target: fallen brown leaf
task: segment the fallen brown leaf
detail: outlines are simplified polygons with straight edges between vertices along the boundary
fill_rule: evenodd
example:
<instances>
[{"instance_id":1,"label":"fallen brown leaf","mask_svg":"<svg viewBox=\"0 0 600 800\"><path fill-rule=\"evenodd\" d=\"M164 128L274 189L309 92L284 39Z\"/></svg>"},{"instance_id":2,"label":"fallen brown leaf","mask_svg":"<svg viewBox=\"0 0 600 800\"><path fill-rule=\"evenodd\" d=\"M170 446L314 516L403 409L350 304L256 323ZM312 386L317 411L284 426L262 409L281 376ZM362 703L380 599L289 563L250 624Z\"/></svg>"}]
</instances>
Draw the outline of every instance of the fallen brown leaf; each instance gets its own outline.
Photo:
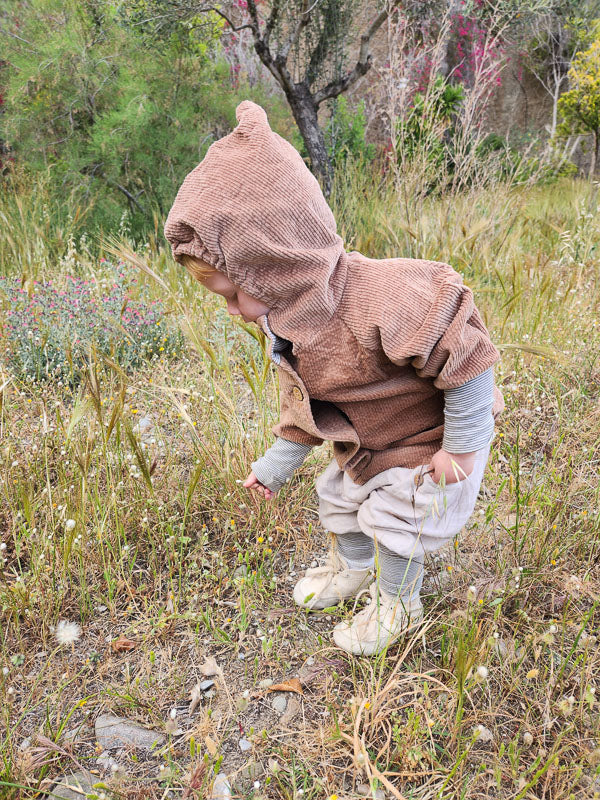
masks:
<instances>
[{"instance_id":1,"label":"fallen brown leaf","mask_svg":"<svg viewBox=\"0 0 600 800\"><path fill-rule=\"evenodd\" d=\"M211 656L206 658L204 662L200 667L200 671L203 676L210 677L216 675L220 673L220 669L217 663L215 658Z\"/></svg>"},{"instance_id":2,"label":"fallen brown leaf","mask_svg":"<svg viewBox=\"0 0 600 800\"><path fill-rule=\"evenodd\" d=\"M277 691L286 692L293 692L298 694L303 695L303 689L301 684L298 678L292 678L287 681L268 687L268 692L273 692Z\"/></svg>"},{"instance_id":3,"label":"fallen brown leaf","mask_svg":"<svg viewBox=\"0 0 600 800\"><path fill-rule=\"evenodd\" d=\"M217 744L215 742L211 737L207 735L204 741L209 754L213 757L217 754L218 750Z\"/></svg>"},{"instance_id":4,"label":"fallen brown leaf","mask_svg":"<svg viewBox=\"0 0 600 800\"><path fill-rule=\"evenodd\" d=\"M139 642L131 640L127 638L122 634L119 638L111 642L110 646L113 652L121 652L130 651L136 648Z\"/></svg>"}]
</instances>

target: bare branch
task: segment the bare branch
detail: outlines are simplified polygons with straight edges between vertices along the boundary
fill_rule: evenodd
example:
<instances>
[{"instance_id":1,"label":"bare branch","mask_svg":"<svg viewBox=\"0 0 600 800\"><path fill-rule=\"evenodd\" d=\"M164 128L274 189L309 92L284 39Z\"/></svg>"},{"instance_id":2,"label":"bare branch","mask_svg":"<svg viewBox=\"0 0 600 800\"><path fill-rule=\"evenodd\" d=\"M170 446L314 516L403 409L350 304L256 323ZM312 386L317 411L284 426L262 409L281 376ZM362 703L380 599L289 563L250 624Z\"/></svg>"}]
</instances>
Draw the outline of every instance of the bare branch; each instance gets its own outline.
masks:
<instances>
[{"instance_id":1,"label":"bare branch","mask_svg":"<svg viewBox=\"0 0 600 800\"><path fill-rule=\"evenodd\" d=\"M199 9L197 13L205 13L211 11L215 12L225 19L228 24L230 25L231 29L235 32L248 28L252 29L254 33L254 25L249 23L236 27L235 25L224 12L217 8L213 6Z\"/></svg>"},{"instance_id":2,"label":"bare branch","mask_svg":"<svg viewBox=\"0 0 600 800\"><path fill-rule=\"evenodd\" d=\"M310 15L315 8L322 0L315 0L311 6L303 12L296 25L294 30L282 48L278 53L276 57L277 62L285 63L292 47L298 40L303 29L310 21Z\"/></svg>"},{"instance_id":3,"label":"bare branch","mask_svg":"<svg viewBox=\"0 0 600 800\"><path fill-rule=\"evenodd\" d=\"M265 33L263 37L264 43L268 46L269 41L271 33L274 27L280 12L281 4L281 0L273 0L271 11L270 15L267 21L266 26Z\"/></svg>"},{"instance_id":4,"label":"bare branch","mask_svg":"<svg viewBox=\"0 0 600 800\"><path fill-rule=\"evenodd\" d=\"M371 39L376 32L387 18L393 9L400 4L398 0L391 2L389 7L380 12L372 23L367 32L361 35L360 40L361 44L357 61L353 69L344 76L333 81L317 92L315 94L313 100L317 108L324 100L335 97L342 93L360 77L361 77L370 69L372 56L368 51Z\"/></svg>"}]
</instances>

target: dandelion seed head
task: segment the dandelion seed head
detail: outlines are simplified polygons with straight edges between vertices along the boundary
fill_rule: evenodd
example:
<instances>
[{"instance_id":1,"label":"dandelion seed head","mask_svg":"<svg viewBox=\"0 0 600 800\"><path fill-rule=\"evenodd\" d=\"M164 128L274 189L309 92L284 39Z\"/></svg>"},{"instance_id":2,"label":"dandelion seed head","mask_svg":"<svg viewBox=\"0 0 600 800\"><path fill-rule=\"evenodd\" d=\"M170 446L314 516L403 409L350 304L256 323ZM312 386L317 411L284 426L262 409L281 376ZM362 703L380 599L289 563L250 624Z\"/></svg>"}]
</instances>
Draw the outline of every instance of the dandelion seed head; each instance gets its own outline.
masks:
<instances>
[{"instance_id":1,"label":"dandelion seed head","mask_svg":"<svg viewBox=\"0 0 600 800\"><path fill-rule=\"evenodd\" d=\"M69 531L73 530L76 524L75 520L71 519L68 519L65 523L65 527L67 531Z\"/></svg>"},{"instance_id":2,"label":"dandelion seed head","mask_svg":"<svg viewBox=\"0 0 600 800\"><path fill-rule=\"evenodd\" d=\"M73 643L79 639L81 635L81 629L78 623L64 620L60 620L56 627L55 637L59 644L69 645Z\"/></svg>"},{"instance_id":3,"label":"dandelion seed head","mask_svg":"<svg viewBox=\"0 0 600 800\"><path fill-rule=\"evenodd\" d=\"M487 679L489 675L489 671L487 667L483 665L479 665L481 666L478 666L476 672L477 676L483 680Z\"/></svg>"}]
</instances>

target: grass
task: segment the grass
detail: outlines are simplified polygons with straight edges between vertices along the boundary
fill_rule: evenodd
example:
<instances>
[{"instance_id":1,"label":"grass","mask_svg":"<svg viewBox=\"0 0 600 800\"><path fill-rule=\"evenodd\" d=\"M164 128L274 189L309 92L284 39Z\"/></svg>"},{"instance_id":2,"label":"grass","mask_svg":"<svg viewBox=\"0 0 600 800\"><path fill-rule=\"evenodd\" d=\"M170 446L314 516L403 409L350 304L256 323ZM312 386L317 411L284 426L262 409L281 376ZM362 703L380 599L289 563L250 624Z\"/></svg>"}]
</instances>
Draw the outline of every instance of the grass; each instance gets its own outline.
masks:
<instances>
[{"instance_id":1,"label":"grass","mask_svg":"<svg viewBox=\"0 0 600 800\"><path fill-rule=\"evenodd\" d=\"M140 253L162 283L147 278L151 293L167 302L189 337L185 356L125 374L114 365L93 362L79 390L20 384L3 367L0 426L0 605L2 620L0 647L0 797L38 798L57 775L81 764L100 773L92 725L99 713L114 712L166 734L168 743L154 752L121 757L126 772L96 791L110 797L207 797L215 771L226 769L240 798L363 798L383 787L388 797L449 800L453 798L584 798L600 794L598 706L599 489L598 472L600 345L598 328L600 219L597 186L569 179L548 187L496 188L457 197L416 198L413 205L375 175L349 170L337 183L332 202L346 246L375 258L407 256L447 261L464 274L502 357L495 374L506 400L475 513L460 539L430 559L425 602L429 626L426 635L403 640L376 659L352 658L333 646L329 631L348 608L308 617L292 605L291 590L300 571L329 546L316 514L314 480L331 456L326 447L315 450L299 474L271 505L262 503L239 485L268 444L277 414L276 376L252 327L237 323L169 260L157 234ZM73 237L25 223L52 200L22 194L0 198L0 216L22 222L23 236L11 224L0 236L3 272L44 280L68 270L101 278L100 260ZM290 695L287 718L274 713L265 679L281 682L295 676L302 680L303 697ZM203 697L190 715L189 696L209 655L218 663L214 697ZM53 629L63 619L79 622L83 635L69 646L57 644ZM143 446L135 421L151 413L155 441ZM250 776L237 742L242 735L252 743L250 757L262 767Z\"/></svg>"}]
</instances>

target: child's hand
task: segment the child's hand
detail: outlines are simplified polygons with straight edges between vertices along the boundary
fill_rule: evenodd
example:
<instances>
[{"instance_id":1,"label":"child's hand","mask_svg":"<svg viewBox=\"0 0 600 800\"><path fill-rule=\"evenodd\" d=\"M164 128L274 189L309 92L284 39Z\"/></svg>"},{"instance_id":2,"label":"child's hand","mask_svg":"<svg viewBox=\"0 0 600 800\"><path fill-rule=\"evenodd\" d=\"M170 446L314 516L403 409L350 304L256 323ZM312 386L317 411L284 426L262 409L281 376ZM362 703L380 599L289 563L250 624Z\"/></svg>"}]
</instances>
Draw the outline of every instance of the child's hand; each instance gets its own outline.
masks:
<instances>
[{"instance_id":1,"label":"child's hand","mask_svg":"<svg viewBox=\"0 0 600 800\"><path fill-rule=\"evenodd\" d=\"M449 484L464 480L473 470L475 461L476 451L468 453L454 454L449 453L443 449L439 449L432 457L429 464L429 473L436 484L440 483L442 474L445 474L445 483Z\"/></svg>"},{"instance_id":2,"label":"child's hand","mask_svg":"<svg viewBox=\"0 0 600 800\"><path fill-rule=\"evenodd\" d=\"M251 472L242 485L248 489L254 490L263 495L266 500L271 500L275 493L270 489L259 482L253 472Z\"/></svg>"}]
</instances>

